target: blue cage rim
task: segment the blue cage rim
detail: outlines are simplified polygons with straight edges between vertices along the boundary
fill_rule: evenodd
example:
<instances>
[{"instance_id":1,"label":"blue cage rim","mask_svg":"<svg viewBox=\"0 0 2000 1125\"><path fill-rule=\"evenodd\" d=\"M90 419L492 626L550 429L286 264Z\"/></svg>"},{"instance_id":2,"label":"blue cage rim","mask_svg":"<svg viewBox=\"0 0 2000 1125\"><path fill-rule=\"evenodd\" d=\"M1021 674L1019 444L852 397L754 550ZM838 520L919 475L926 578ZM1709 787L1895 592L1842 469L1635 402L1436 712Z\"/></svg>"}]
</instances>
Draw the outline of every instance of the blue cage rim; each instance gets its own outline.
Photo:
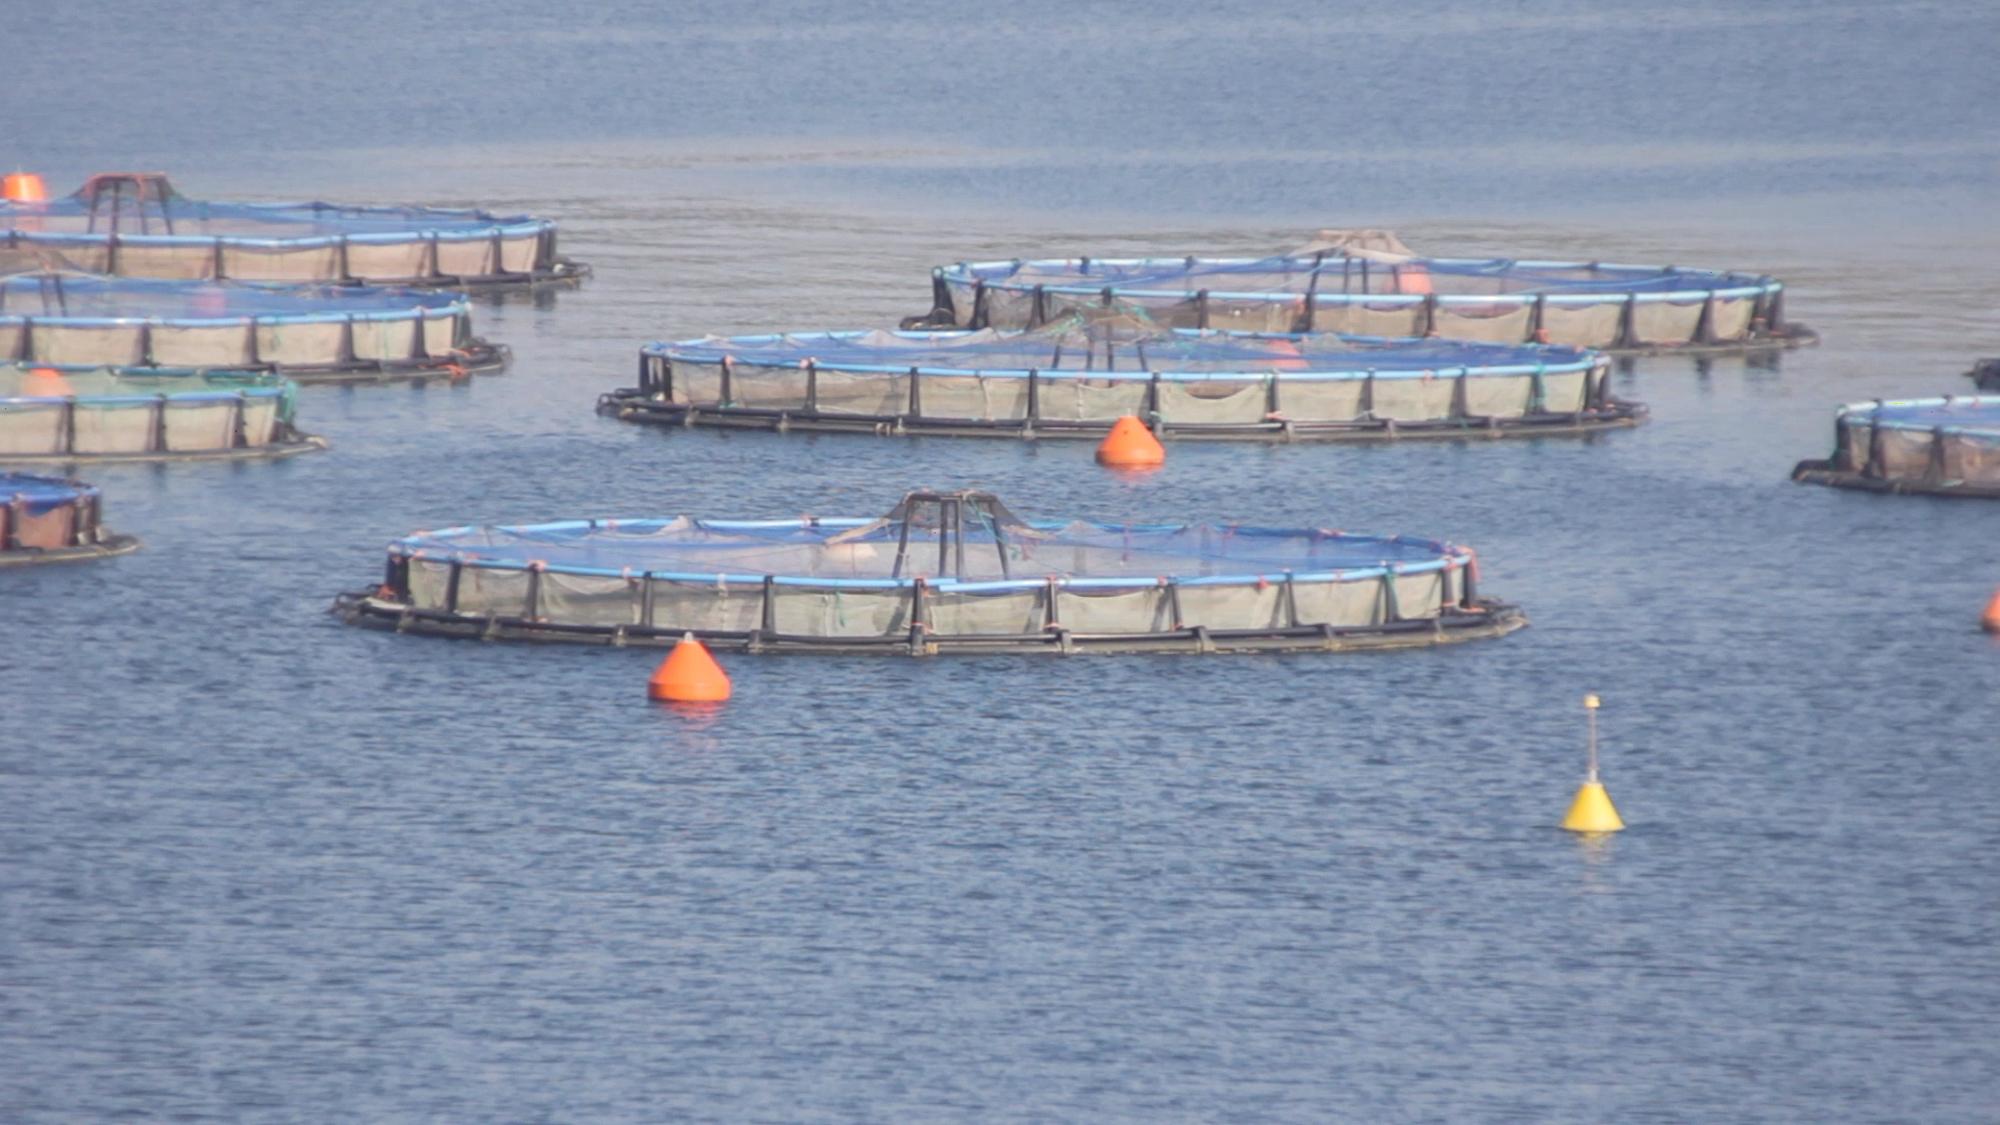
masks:
<instances>
[{"instance_id":1,"label":"blue cage rim","mask_svg":"<svg viewBox=\"0 0 2000 1125\"><path fill-rule=\"evenodd\" d=\"M1475 344L1482 350L1522 357L1520 362L1493 364L1451 364L1410 368L1361 366L1296 370L1247 367L1239 371L1178 371L1136 367L1128 371L1053 369L1026 367L944 367L809 360L817 370L855 373L933 377L978 377L1096 380L1124 378L1157 378L1165 382L1260 382L1274 375L1287 380L1330 381L1374 378L1421 379L1464 374L1494 377L1585 372L1608 364L1608 359L1595 350L1558 345ZM732 367L795 369L800 361L734 357L722 345L754 346L782 340L820 337L846 342L870 335L874 330L847 330L822 332L766 334L651 342L640 349L643 357L706 363L728 362ZM1215 337L1261 340L1297 340L1299 333L1239 332L1216 329L1170 329L1171 334L1192 339ZM1329 333L1319 334L1366 346L1436 346L1438 341L1422 337L1391 337ZM916 342L970 337L988 330L898 331L885 333Z\"/></svg>"},{"instance_id":2,"label":"blue cage rim","mask_svg":"<svg viewBox=\"0 0 2000 1125\"><path fill-rule=\"evenodd\" d=\"M1015 282L1010 278L1024 268L1064 269L1095 264L1120 268L1137 267L1186 272L1246 272L1263 264L1293 272L1336 274L1340 264L1359 261L1387 271L1396 266L1415 266L1448 274L1502 276L1512 270L1585 270L1630 274L1634 280L1682 276L1714 282L1682 290L1635 294L1643 300L1692 300L1696 294L1725 299L1771 295L1783 289L1782 283L1768 275L1700 267L1585 261L1413 257L1398 261L1381 261L1330 254L1322 257L1283 254L1258 258L1181 256L1169 257L1013 259L959 262L933 268L932 277L945 282L975 283L1011 291L1031 291L1039 286L1045 292L1069 295L1100 294L1107 286L1119 294L1153 297L1186 297L1187 290L1152 290L1119 285L1115 277L1092 286L1080 280L1062 284ZM1331 294L1314 292L1314 298L1331 303L1409 298L1405 303L1421 302L1426 294ZM1536 294L1438 295L1439 303L1488 304L1510 299L1534 300ZM1208 289L1210 297L1265 300L1304 294L1238 290ZM1620 294L1616 289L1587 294L1542 294L1552 302L1563 296L1573 303L1600 301Z\"/></svg>"},{"instance_id":3,"label":"blue cage rim","mask_svg":"<svg viewBox=\"0 0 2000 1125\"><path fill-rule=\"evenodd\" d=\"M2000 395L1981 395L1975 394L1913 399L1881 399L1843 404L1837 411L1837 424L1907 431L1965 433L1983 436L2000 437ZM1979 417L1956 423L1944 420L1951 412L1964 407L1982 413ZM1908 412L1919 416L1908 418L1895 417L1896 412Z\"/></svg>"},{"instance_id":4,"label":"blue cage rim","mask_svg":"<svg viewBox=\"0 0 2000 1125\"><path fill-rule=\"evenodd\" d=\"M1046 589L1051 583L1062 589L1106 591L1148 589L1164 586L1197 587L1356 582L1398 576L1452 571L1477 565L1473 549L1444 541L1419 537L1370 535L1315 528L1273 528L1242 525L1214 525L1213 530L1246 536L1334 539L1350 542L1392 544L1435 552L1435 559L1309 571L1281 570L1224 575L1068 577L964 580L946 576L912 578L850 579L756 573L701 572L579 566L534 560L480 558L476 552L434 549L426 541L491 531L525 535L597 530L655 531L674 526L722 531L847 530L879 523L879 517L809 517L789 520L623 519L575 520L533 524L481 526L466 525L416 533L392 541L387 548L390 558L445 563L506 572L536 572L710 584L763 585L841 590L907 590L919 583L939 592L1000 593ZM1027 527L1052 532L1080 524L1107 533L1138 532L1164 534L1198 529L1201 524L1104 524L1093 521L1027 520Z\"/></svg>"}]
</instances>

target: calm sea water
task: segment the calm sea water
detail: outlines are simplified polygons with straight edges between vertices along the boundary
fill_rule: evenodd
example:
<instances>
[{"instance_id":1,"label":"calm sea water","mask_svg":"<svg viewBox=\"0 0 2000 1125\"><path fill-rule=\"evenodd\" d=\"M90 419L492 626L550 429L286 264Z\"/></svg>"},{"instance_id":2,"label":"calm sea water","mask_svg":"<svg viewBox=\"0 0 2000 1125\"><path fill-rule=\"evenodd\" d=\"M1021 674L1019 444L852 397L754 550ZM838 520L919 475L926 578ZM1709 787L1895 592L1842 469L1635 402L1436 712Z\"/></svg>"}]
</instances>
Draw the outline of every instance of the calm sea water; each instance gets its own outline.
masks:
<instances>
[{"instance_id":1,"label":"calm sea water","mask_svg":"<svg viewBox=\"0 0 2000 1125\"><path fill-rule=\"evenodd\" d=\"M283 464L91 468L113 524L147 543L120 561L0 575L0 1119L1987 1120L2000 1102L1999 648L1973 625L2000 576L2000 506L1845 494L1787 483L1793 461L1827 452L1838 402L1968 390L1958 371L1998 347L2000 16L1976 4L1333 6L1025 3L982 9L874 4L224 4L193 11L72 2L12 20L7 161L67 184L96 169L165 167L195 196L468 202L554 214L599 275L583 291L480 307L482 331L516 348L513 371L460 388L307 390L300 419L335 448ZM1826 345L1773 361L1640 359L1618 377L1655 420L1596 440L1382 447L1176 447L1165 471L1134 483L1105 476L1071 445L653 432L591 414L648 338L882 324L923 308L935 261L1021 254L1275 250L1316 225L1393 225L1420 248L1742 267L1778 273ZM370 583L390 537L442 523L626 515L874 514L914 485L991 487L1030 515L1258 520L1449 536L1480 548L1490 590L1525 604L1535 627L1495 643L1359 658L728 659L737 699L698 721L644 703L651 653L452 644L345 629L322 612L334 593ZM1607 779L1631 829L1593 844L1554 829L1581 771L1581 694L1602 692Z\"/></svg>"}]
</instances>

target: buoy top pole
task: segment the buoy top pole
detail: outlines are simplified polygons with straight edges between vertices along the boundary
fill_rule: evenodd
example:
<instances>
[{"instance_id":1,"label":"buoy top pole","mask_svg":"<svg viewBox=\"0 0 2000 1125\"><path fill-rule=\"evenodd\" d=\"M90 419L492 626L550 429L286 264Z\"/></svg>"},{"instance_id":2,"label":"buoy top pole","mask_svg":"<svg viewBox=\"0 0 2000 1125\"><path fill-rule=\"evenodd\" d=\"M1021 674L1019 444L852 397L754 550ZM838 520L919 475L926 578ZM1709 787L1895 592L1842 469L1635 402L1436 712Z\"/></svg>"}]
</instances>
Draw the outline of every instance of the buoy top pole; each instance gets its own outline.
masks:
<instances>
[{"instance_id":1,"label":"buoy top pole","mask_svg":"<svg viewBox=\"0 0 2000 1125\"><path fill-rule=\"evenodd\" d=\"M1589 693L1583 698L1588 720L1587 761L1588 770L1587 781L1594 783L1598 781L1598 740L1596 714L1601 705L1599 697L1594 693Z\"/></svg>"}]
</instances>

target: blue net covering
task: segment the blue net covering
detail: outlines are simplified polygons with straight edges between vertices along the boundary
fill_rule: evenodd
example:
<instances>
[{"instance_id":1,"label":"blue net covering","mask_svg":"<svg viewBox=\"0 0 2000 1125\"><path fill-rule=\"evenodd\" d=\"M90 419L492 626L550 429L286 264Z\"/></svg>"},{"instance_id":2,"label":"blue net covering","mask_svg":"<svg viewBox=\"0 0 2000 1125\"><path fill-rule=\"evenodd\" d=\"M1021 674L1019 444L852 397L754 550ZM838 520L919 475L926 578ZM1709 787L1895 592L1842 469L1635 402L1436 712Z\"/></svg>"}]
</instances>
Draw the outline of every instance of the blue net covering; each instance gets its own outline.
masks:
<instances>
[{"instance_id":1,"label":"blue net covering","mask_svg":"<svg viewBox=\"0 0 2000 1125\"><path fill-rule=\"evenodd\" d=\"M1006 581L1038 583L1054 577L1072 583L1100 578L1118 586L1165 578L1186 582L1282 581L1286 573L1307 577L1395 568L1398 573L1416 573L1467 557L1462 550L1431 540L1349 534L1331 530L1189 525L1114 525L1077 521L972 521L960 541L937 530L896 519L821 519L806 521L710 521L683 517L671 520L612 520L495 527L464 527L418 534L394 542L390 551L398 556L595 575L642 575L680 580L754 582L767 576L819 586L832 581L891 587L921 576L941 583Z\"/></svg>"},{"instance_id":2,"label":"blue net covering","mask_svg":"<svg viewBox=\"0 0 2000 1125\"><path fill-rule=\"evenodd\" d=\"M183 321L302 318L317 319L382 316L407 317L413 312L442 313L470 308L463 296L408 288L163 280L55 272L32 272L0 277L0 320L99 320L133 318Z\"/></svg>"},{"instance_id":3,"label":"blue net covering","mask_svg":"<svg viewBox=\"0 0 2000 1125\"><path fill-rule=\"evenodd\" d=\"M1176 330L1074 320L1035 331L910 332L866 331L705 338L649 345L646 352L675 361L789 368L811 361L820 370L957 374L975 371L989 375L1068 372L1104 374L1154 372L1165 378L1210 379L1226 375L1347 376L1369 373L1486 371L1492 373L1582 371L1592 366L1596 357L1578 348L1472 343L1439 339L1361 337L1329 333L1305 335Z\"/></svg>"},{"instance_id":4,"label":"blue net covering","mask_svg":"<svg viewBox=\"0 0 2000 1125\"><path fill-rule=\"evenodd\" d=\"M98 495L98 489L76 481L53 477L0 471L0 505L18 500L24 504L28 514L38 516L75 503L78 499Z\"/></svg>"}]
</instances>

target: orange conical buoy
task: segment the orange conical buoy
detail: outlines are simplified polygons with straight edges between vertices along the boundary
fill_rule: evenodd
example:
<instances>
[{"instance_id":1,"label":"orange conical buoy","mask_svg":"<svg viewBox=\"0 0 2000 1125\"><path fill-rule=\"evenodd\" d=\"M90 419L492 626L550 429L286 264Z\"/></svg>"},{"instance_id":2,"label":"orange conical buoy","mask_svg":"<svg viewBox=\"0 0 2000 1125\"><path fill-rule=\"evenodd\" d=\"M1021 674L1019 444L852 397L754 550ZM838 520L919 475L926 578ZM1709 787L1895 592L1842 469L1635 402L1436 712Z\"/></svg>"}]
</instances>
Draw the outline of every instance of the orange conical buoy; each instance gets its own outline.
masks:
<instances>
[{"instance_id":1,"label":"orange conical buoy","mask_svg":"<svg viewBox=\"0 0 2000 1125\"><path fill-rule=\"evenodd\" d=\"M69 397L75 394L74 388L58 369L38 367L29 370L21 379L19 394L23 397Z\"/></svg>"},{"instance_id":2,"label":"orange conical buoy","mask_svg":"<svg viewBox=\"0 0 2000 1125\"><path fill-rule=\"evenodd\" d=\"M44 182L38 174L18 172L4 176L4 181L0 181L0 195L10 202L47 202L47 192Z\"/></svg>"},{"instance_id":3,"label":"orange conical buoy","mask_svg":"<svg viewBox=\"0 0 2000 1125\"><path fill-rule=\"evenodd\" d=\"M1981 617L1981 625L1984 630L1990 633L2000 634L2000 590L1996 590L1994 595L1987 605Z\"/></svg>"},{"instance_id":4,"label":"orange conical buoy","mask_svg":"<svg viewBox=\"0 0 2000 1125\"><path fill-rule=\"evenodd\" d=\"M726 673L701 642L688 632L675 646L652 675L648 684L648 696L655 701L714 703L726 701L731 696L731 683Z\"/></svg>"},{"instance_id":5,"label":"orange conical buoy","mask_svg":"<svg viewBox=\"0 0 2000 1125\"><path fill-rule=\"evenodd\" d=\"M1146 426L1135 416L1125 414L1116 421L1095 452L1098 463L1115 468L1147 468L1163 465L1165 458L1165 448Z\"/></svg>"}]
</instances>

